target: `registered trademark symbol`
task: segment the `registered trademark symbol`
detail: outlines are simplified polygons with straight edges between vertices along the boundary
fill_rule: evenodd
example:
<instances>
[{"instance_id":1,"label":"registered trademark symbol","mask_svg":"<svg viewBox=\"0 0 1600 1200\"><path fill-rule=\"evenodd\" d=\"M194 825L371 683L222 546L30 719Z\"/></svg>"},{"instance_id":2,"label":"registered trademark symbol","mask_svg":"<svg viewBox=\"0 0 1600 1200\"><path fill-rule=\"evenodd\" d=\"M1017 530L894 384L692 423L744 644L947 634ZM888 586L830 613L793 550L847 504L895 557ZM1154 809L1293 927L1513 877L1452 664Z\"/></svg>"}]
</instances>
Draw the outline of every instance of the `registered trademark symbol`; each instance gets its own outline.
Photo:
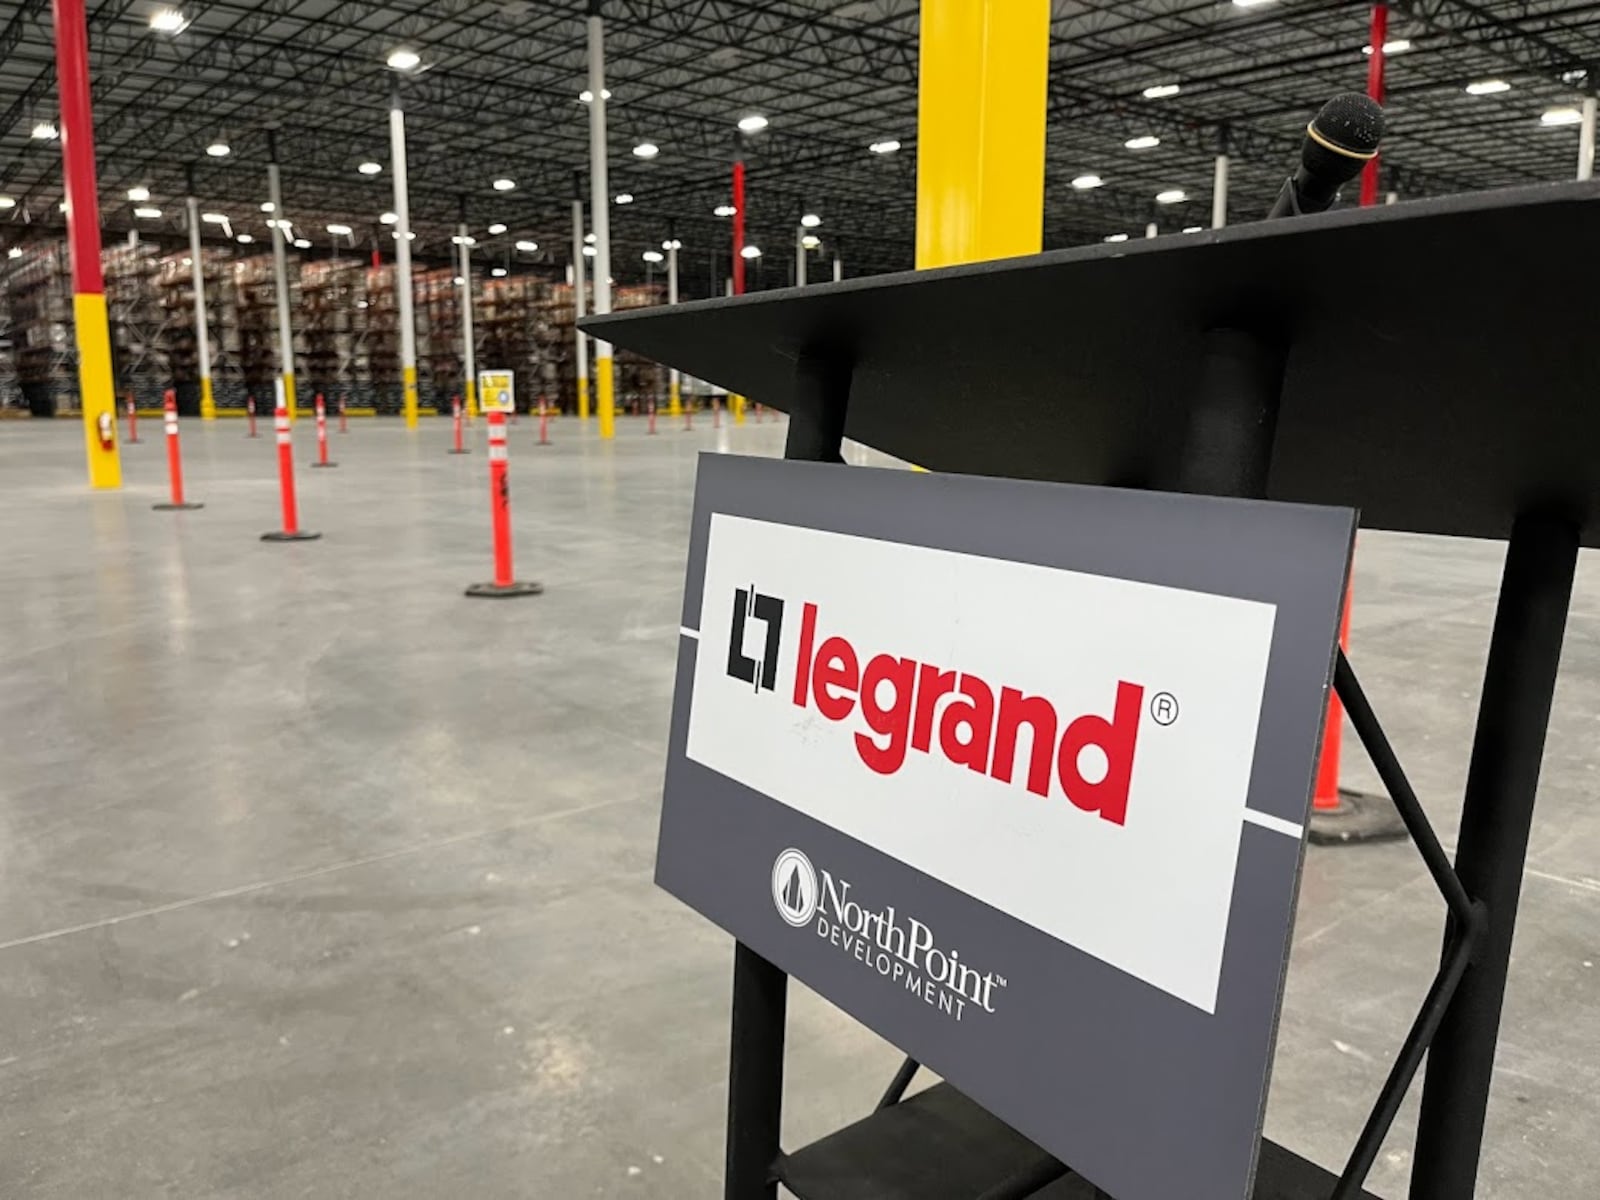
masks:
<instances>
[{"instance_id":1,"label":"registered trademark symbol","mask_svg":"<svg viewBox=\"0 0 1600 1200\"><path fill-rule=\"evenodd\" d=\"M1157 724L1164 726L1171 726L1179 717L1179 706L1175 696L1168 692L1160 692L1153 697L1150 704L1150 710L1152 718Z\"/></svg>"}]
</instances>

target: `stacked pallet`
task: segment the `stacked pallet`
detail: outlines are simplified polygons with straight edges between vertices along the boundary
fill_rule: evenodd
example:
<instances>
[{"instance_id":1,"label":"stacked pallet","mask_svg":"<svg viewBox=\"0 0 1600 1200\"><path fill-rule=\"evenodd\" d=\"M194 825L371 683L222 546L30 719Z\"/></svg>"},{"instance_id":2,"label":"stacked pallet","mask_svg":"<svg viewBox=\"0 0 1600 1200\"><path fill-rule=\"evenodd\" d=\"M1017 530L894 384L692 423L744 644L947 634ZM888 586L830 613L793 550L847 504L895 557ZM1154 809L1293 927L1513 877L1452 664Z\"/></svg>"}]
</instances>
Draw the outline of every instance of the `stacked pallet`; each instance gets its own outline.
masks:
<instances>
[{"instance_id":1,"label":"stacked pallet","mask_svg":"<svg viewBox=\"0 0 1600 1200\"><path fill-rule=\"evenodd\" d=\"M204 283L214 399L219 409L244 408L246 392L240 361L240 333L233 253L228 249L204 248L200 257ZM177 391L180 406L185 412L197 411L199 403L199 367L198 337L194 316L192 260L187 252L164 255L157 261L156 288L165 317L172 387Z\"/></svg>"},{"instance_id":2,"label":"stacked pallet","mask_svg":"<svg viewBox=\"0 0 1600 1200\"><path fill-rule=\"evenodd\" d=\"M255 397L262 411L271 411L279 369L278 327L273 256L264 253L235 261L233 268L239 346L238 363L240 378L246 391ZM297 382L305 375L305 340L303 332L296 331L293 340L298 404L310 402L310 392L303 393ZM299 280L300 264L296 257L290 255L287 270L291 316L299 311L301 301Z\"/></svg>"},{"instance_id":3,"label":"stacked pallet","mask_svg":"<svg viewBox=\"0 0 1600 1200\"><path fill-rule=\"evenodd\" d=\"M615 355L615 403L621 411L640 413L646 412L650 403L663 404L666 398L668 385L668 370L655 361L623 349ZM651 284L616 288L613 297L613 311L666 304L666 286Z\"/></svg>"},{"instance_id":4,"label":"stacked pallet","mask_svg":"<svg viewBox=\"0 0 1600 1200\"><path fill-rule=\"evenodd\" d=\"M102 258L114 384L119 400L131 399L142 409L161 407L165 391L172 385L167 310L163 307L157 283L159 252L153 244L137 243L104 249Z\"/></svg>"},{"instance_id":5,"label":"stacked pallet","mask_svg":"<svg viewBox=\"0 0 1600 1200\"><path fill-rule=\"evenodd\" d=\"M0 415L7 415L24 407L21 389L16 370L15 355L16 332L11 319L11 309L8 288L0 282ZM0 271L4 271L6 260L0 258Z\"/></svg>"},{"instance_id":6,"label":"stacked pallet","mask_svg":"<svg viewBox=\"0 0 1600 1200\"><path fill-rule=\"evenodd\" d=\"M27 246L20 257L8 260L7 288L15 347L15 370L25 404L38 416L80 410L69 257L65 242L43 242Z\"/></svg>"},{"instance_id":7,"label":"stacked pallet","mask_svg":"<svg viewBox=\"0 0 1600 1200\"><path fill-rule=\"evenodd\" d=\"M343 398L352 407L376 407L379 399L373 388L368 330L371 305L368 283L370 271L360 259L347 258L305 263L300 274L302 304L298 316L305 343L305 382L299 389L307 402L320 393L332 404Z\"/></svg>"}]
</instances>

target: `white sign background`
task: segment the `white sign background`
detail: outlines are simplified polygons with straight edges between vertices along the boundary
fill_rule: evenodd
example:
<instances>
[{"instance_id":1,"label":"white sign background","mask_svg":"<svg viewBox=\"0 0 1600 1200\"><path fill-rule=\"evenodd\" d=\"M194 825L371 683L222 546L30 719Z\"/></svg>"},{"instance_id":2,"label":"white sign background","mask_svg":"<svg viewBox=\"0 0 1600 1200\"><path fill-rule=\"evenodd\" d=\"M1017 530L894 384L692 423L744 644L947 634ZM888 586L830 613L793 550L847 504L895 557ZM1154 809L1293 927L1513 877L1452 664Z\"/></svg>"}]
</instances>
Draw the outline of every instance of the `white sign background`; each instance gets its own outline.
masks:
<instances>
[{"instance_id":1,"label":"white sign background","mask_svg":"<svg viewBox=\"0 0 1600 1200\"><path fill-rule=\"evenodd\" d=\"M687 756L1209 1013L1214 1012L1275 609L1255 601L715 514L711 520ZM869 730L859 710L839 723L791 700L805 602L819 605L815 646L836 633L854 644L862 665L879 652L975 674L991 684L1049 698L1064 724L1087 712L1110 718L1119 679L1145 688L1126 821L1121 827L1078 809L1055 786L1048 800L1025 789L1025 752L1031 738L1019 738L1018 771L1009 785L945 760L935 738L932 755L910 749L899 772L884 777L862 764L852 738ZM734 590L752 587L786 601L776 692L757 691L726 673ZM1168 727L1152 719L1148 704L1161 691L1176 696L1180 716ZM766 626L753 620L745 631L758 660Z\"/></svg>"}]
</instances>

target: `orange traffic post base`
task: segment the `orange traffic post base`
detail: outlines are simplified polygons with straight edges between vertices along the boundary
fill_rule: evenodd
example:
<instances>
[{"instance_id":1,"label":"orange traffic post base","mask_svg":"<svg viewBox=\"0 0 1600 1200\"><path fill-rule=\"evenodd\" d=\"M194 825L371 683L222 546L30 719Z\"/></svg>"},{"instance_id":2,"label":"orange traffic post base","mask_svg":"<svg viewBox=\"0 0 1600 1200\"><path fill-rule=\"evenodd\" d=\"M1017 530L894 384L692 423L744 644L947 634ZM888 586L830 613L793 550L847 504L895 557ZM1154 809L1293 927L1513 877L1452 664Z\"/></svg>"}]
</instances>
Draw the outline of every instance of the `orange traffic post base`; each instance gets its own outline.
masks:
<instances>
[{"instance_id":1,"label":"orange traffic post base","mask_svg":"<svg viewBox=\"0 0 1600 1200\"><path fill-rule=\"evenodd\" d=\"M453 425L454 429L453 438L453 446L447 453L460 455L470 453L464 444L463 411L460 396L452 397Z\"/></svg>"},{"instance_id":2,"label":"orange traffic post base","mask_svg":"<svg viewBox=\"0 0 1600 1200\"><path fill-rule=\"evenodd\" d=\"M254 439L258 437L256 418L256 402L254 396L248 396L246 406L248 426L247 438Z\"/></svg>"},{"instance_id":3,"label":"orange traffic post base","mask_svg":"<svg viewBox=\"0 0 1600 1200\"><path fill-rule=\"evenodd\" d=\"M185 498L177 408L175 392L169 389L164 394L164 418L167 447L171 497L170 502L154 504L152 508L159 511L189 510L202 508L204 504L187 502Z\"/></svg>"},{"instance_id":4,"label":"orange traffic post base","mask_svg":"<svg viewBox=\"0 0 1600 1200\"><path fill-rule=\"evenodd\" d=\"M135 400L133 395L130 391L125 398L126 402L126 412L128 420L128 436L125 444L139 444L141 440L137 433L137 412Z\"/></svg>"},{"instance_id":5,"label":"orange traffic post base","mask_svg":"<svg viewBox=\"0 0 1600 1200\"><path fill-rule=\"evenodd\" d=\"M1307 837L1313 844L1326 845L1392 840L1408 836L1407 830L1390 798L1339 787L1340 765L1343 736L1344 708L1331 688ZM1351 607L1351 591L1348 584L1338 643L1342 654L1348 650Z\"/></svg>"},{"instance_id":6,"label":"orange traffic post base","mask_svg":"<svg viewBox=\"0 0 1600 1200\"><path fill-rule=\"evenodd\" d=\"M318 468L326 468L337 467L337 462L329 461L325 403L322 394L317 393L315 397L315 419L318 444L318 458L311 466Z\"/></svg>"},{"instance_id":7,"label":"orange traffic post base","mask_svg":"<svg viewBox=\"0 0 1600 1200\"><path fill-rule=\"evenodd\" d=\"M465 592L468 597L491 598L507 598L540 594L544 590L539 582L515 581L512 560L508 468L508 455L505 412L497 409L488 413L488 448L494 564L493 582L470 585Z\"/></svg>"},{"instance_id":8,"label":"orange traffic post base","mask_svg":"<svg viewBox=\"0 0 1600 1200\"><path fill-rule=\"evenodd\" d=\"M287 408L280 398L275 410L275 428L277 437L283 526L281 530L262 534L260 540L270 542L283 542L320 539L321 533L300 530L298 523L298 513L295 492L291 426Z\"/></svg>"}]
</instances>

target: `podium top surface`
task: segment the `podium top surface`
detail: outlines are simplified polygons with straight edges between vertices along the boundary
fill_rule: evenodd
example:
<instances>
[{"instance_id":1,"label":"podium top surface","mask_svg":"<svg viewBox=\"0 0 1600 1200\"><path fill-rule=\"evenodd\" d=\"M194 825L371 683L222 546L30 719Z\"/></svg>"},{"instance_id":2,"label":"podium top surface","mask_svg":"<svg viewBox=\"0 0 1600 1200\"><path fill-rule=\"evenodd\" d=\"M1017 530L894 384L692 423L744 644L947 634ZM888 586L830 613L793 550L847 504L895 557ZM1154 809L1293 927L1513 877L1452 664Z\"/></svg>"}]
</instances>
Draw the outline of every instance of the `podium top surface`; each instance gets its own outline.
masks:
<instances>
[{"instance_id":1,"label":"podium top surface","mask_svg":"<svg viewBox=\"0 0 1600 1200\"><path fill-rule=\"evenodd\" d=\"M1268 490L1273 499L1356 506L1366 527L1504 539L1518 511L1555 507L1582 523L1584 545L1600 545L1600 387L1592 361L1597 310L1591 265L1600 259L1600 182L1486 192L1116 244L1098 244L1027 257L590 317L586 331L780 410L790 406L795 363L804 352L838 357L854 364L846 436L936 470L1096 484L1171 486L1208 328L1245 328L1284 347L1286 366Z\"/></svg>"}]
</instances>

